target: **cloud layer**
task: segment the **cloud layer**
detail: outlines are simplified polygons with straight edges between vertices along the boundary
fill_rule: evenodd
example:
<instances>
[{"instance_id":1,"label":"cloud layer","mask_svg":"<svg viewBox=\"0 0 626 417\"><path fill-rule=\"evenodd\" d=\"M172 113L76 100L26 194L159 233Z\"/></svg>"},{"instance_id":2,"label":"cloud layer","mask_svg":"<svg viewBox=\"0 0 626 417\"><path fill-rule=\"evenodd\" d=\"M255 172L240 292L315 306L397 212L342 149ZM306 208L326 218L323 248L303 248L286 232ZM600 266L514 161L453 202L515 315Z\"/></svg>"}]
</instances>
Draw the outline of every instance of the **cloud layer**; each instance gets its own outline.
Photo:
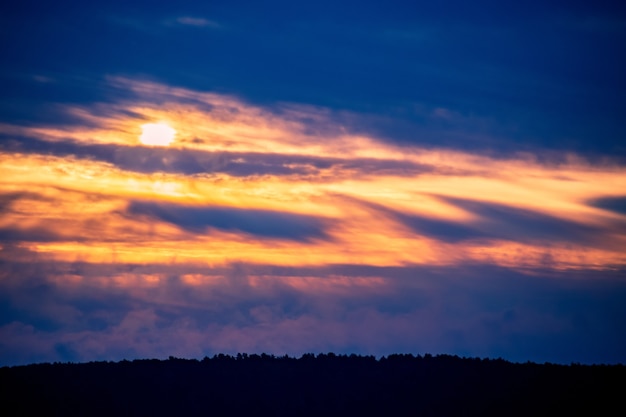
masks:
<instances>
[{"instance_id":1,"label":"cloud layer","mask_svg":"<svg viewBox=\"0 0 626 417\"><path fill-rule=\"evenodd\" d=\"M106 82L116 100L80 105L58 105L55 110L64 116L55 123L7 123L0 125L0 292L1 296L0 355L3 364L51 360L84 360L155 356L200 356L217 352L256 351L294 354L324 350L379 354L410 350L506 357L513 360L618 362L626 360L625 322L626 218L622 209L626 170L616 159L588 159L573 153L551 159L529 153L489 154L403 143L352 129L341 120L357 125L368 116L294 104L259 106L233 96L190 90L137 79L113 77ZM140 126L147 122L165 122L177 131L176 140L168 149L140 145ZM455 116L440 109L436 114L449 120Z\"/></svg>"}]
</instances>

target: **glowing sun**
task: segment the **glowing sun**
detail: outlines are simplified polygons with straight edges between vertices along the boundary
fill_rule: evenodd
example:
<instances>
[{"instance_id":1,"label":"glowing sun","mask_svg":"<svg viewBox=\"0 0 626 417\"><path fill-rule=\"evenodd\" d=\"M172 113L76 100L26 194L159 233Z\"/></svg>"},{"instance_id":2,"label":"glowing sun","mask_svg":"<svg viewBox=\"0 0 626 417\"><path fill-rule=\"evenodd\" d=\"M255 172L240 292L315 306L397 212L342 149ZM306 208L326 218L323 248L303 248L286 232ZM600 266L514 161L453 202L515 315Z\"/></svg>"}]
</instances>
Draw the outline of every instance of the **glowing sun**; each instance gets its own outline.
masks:
<instances>
[{"instance_id":1,"label":"glowing sun","mask_svg":"<svg viewBox=\"0 0 626 417\"><path fill-rule=\"evenodd\" d=\"M149 123L141 126L142 132L138 140L143 144L153 146L169 146L173 141L177 131L165 123Z\"/></svg>"}]
</instances>

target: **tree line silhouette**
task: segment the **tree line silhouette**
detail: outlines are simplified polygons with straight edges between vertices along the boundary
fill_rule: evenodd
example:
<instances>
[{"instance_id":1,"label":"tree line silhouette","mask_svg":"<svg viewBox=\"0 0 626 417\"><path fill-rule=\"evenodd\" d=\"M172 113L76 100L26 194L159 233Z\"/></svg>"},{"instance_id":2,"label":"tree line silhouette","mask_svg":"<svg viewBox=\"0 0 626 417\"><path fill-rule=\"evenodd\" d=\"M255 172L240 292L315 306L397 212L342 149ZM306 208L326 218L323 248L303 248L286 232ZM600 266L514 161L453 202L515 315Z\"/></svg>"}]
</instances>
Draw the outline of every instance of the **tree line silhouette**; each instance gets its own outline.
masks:
<instances>
[{"instance_id":1,"label":"tree line silhouette","mask_svg":"<svg viewBox=\"0 0 626 417\"><path fill-rule=\"evenodd\" d=\"M626 415L626 403L623 399L626 382L626 368L622 365L563 365L526 363L520 364L498 359L461 358L457 356L396 354L377 359L372 356L327 354L305 354L299 358L261 354L217 355L200 360L171 357L167 360L151 359L115 362L64 363L42 364L0 368L0 402L3 415L26 416L38 415L57 416L222 416L245 415L272 416L440 416L489 415L508 416L585 414L600 415Z\"/></svg>"}]
</instances>

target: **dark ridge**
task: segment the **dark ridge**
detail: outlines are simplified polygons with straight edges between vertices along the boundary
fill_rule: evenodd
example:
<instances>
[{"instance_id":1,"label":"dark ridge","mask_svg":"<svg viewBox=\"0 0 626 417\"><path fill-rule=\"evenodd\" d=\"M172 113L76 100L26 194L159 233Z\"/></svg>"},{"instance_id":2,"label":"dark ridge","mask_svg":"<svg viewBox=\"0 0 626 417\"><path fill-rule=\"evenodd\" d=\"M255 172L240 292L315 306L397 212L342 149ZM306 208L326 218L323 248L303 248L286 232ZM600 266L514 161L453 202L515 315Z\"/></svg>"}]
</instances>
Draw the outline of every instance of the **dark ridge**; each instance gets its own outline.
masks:
<instances>
[{"instance_id":1,"label":"dark ridge","mask_svg":"<svg viewBox=\"0 0 626 417\"><path fill-rule=\"evenodd\" d=\"M200 360L190 360L177 358L108 362L42 364L0 368L0 402L5 415L90 416L348 416L430 416L493 415L503 416L554 415L626 415L626 402L622 401L626 378L626 367L619 365L563 365L507 362L501 359L481 359L444 355L434 356L392 355L378 359L372 356L340 355L330 354L306 354L299 358L261 354L218 355Z\"/></svg>"}]
</instances>

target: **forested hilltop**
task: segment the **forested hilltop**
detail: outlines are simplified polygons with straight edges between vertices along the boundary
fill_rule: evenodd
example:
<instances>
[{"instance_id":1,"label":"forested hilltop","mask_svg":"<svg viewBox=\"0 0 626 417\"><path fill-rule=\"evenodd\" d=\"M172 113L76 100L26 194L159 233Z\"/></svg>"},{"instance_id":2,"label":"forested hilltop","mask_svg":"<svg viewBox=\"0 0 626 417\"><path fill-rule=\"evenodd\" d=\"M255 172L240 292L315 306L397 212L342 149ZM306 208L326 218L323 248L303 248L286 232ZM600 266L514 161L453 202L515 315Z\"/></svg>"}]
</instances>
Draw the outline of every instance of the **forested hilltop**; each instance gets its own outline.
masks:
<instances>
[{"instance_id":1,"label":"forested hilltop","mask_svg":"<svg viewBox=\"0 0 626 417\"><path fill-rule=\"evenodd\" d=\"M592 365L515 364L503 360L476 359L445 355L434 356L392 355L378 359L371 356L328 354L306 354L299 358L267 355L218 355L200 360L190 360L177 358L108 362L42 364L0 368L0 400L3 415L92 416L220 416L246 415L269 416L376 416L543 415L565 415L569 412L586 415L626 415L626 403L623 399L626 386L626 367L619 365Z\"/></svg>"}]
</instances>

